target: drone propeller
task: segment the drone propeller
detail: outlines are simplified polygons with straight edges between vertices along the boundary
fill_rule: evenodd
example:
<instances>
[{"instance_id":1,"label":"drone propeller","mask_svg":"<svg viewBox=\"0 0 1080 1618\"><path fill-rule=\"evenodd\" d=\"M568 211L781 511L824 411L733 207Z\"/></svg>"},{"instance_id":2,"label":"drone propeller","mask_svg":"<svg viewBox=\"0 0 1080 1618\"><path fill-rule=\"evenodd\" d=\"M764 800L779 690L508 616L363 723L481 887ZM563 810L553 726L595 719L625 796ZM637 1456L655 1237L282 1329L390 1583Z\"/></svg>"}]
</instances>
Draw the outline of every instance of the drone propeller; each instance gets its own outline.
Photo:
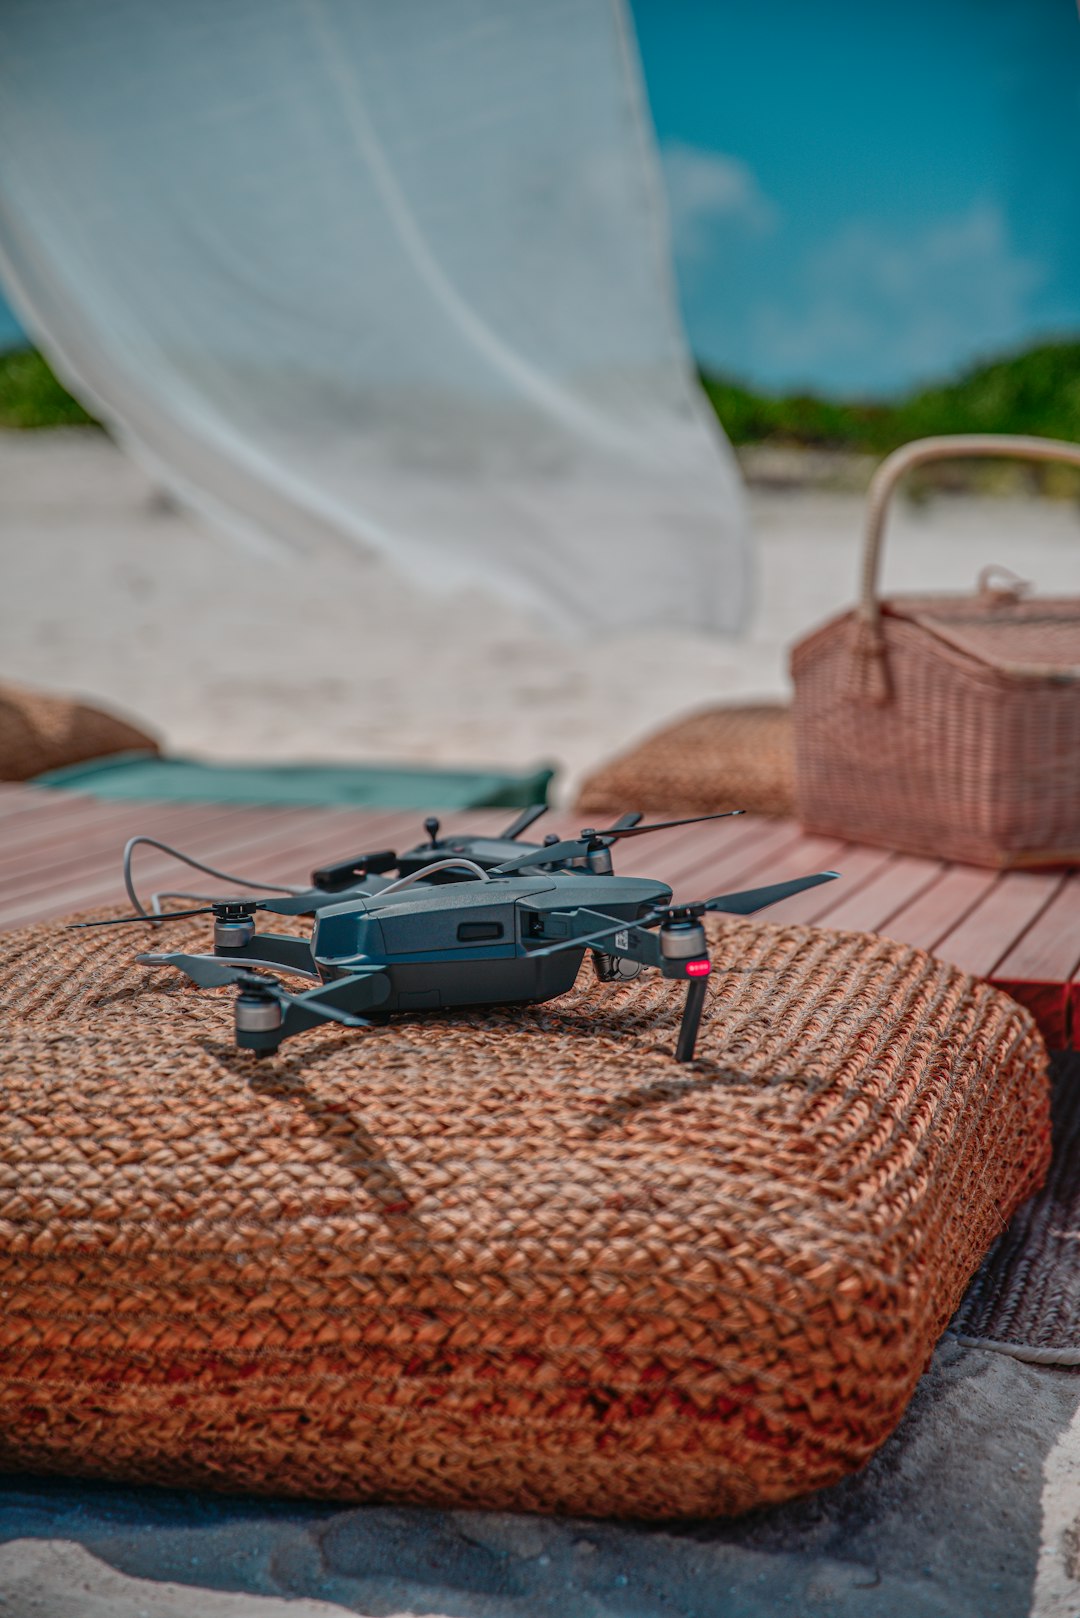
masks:
<instances>
[{"instance_id":1,"label":"drone propeller","mask_svg":"<svg viewBox=\"0 0 1080 1618\"><path fill-rule=\"evenodd\" d=\"M562 940L545 948L528 952L539 956L557 953L568 949L589 947L619 932L637 928L653 928L673 919L690 920L707 912L740 915L750 915L803 891L837 878L840 872L821 872L805 877L763 887L719 896L685 905L672 905L653 910L635 921L620 921L596 933L582 937Z\"/></svg>"},{"instance_id":2,"label":"drone propeller","mask_svg":"<svg viewBox=\"0 0 1080 1618\"><path fill-rule=\"evenodd\" d=\"M204 915L212 915L219 920L246 920L259 911L285 916L295 916L313 912L319 904L329 903L327 893L315 888L301 893L270 899L243 899L215 901L197 908L140 914L67 924L72 930L139 923L154 925Z\"/></svg>"},{"instance_id":3,"label":"drone propeller","mask_svg":"<svg viewBox=\"0 0 1080 1618\"><path fill-rule=\"evenodd\" d=\"M841 874L832 870L755 889L719 896L688 907L691 913L715 912L738 915L750 915L801 892L838 878Z\"/></svg>"},{"instance_id":4,"label":"drone propeller","mask_svg":"<svg viewBox=\"0 0 1080 1618\"><path fill-rule=\"evenodd\" d=\"M133 915L67 924L67 930L74 930L137 923L152 924L189 918L195 916L216 914L222 905L208 905L192 909ZM257 910L267 908L267 901L236 901L234 907L231 903L229 908L243 909L247 915Z\"/></svg>"},{"instance_id":5,"label":"drone propeller","mask_svg":"<svg viewBox=\"0 0 1080 1618\"><path fill-rule=\"evenodd\" d=\"M159 954L146 953L135 957L139 963L150 967L167 966L180 970L199 987L208 988L232 985L275 999L282 1005L297 1005L319 1018L351 1028L371 1027L369 1020L321 1004L308 998L302 998L288 992L275 977L237 967L211 957L181 953Z\"/></svg>"},{"instance_id":6,"label":"drone propeller","mask_svg":"<svg viewBox=\"0 0 1080 1618\"><path fill-rule=\"evenodd\" d=\"M740 815L746 811L736 810L642 825L637 823L638 816L623 815L614 826L600 830L585 828L577 839L558 841L544 847L541 854L534 850L503 863L493 869L491 875L508 875L531 864L553 864L580 857L623 838L643 835L655 831Z\"/></svg>"}]
</instances>

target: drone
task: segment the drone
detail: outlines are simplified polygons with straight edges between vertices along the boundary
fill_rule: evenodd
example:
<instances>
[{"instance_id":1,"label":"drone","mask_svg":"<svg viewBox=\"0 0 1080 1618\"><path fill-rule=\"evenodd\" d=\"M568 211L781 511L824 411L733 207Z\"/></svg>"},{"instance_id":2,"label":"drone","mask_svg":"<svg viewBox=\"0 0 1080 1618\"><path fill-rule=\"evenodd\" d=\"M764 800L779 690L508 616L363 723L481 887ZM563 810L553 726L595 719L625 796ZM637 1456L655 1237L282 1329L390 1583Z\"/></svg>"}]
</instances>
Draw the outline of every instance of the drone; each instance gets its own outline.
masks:
<instances>
[{"instance_id":1,"label":"drone","mask_svg":"<svg viewBox=\"0 0 1080 1618\"><path fill-rule=\"evenodd\" d=\"M311 887L271 898L214 899L196 909L146 912L131 881L131 855L139 837L125 848L125 878L138 914L72 925L160 924L197 915L213 916L213 953L140 953L136 958L144 967L176 969L200 988L235 986L235 1044L259 1055L271 1055L289 1038L327 1023L362 1030L400 1013L429 1013L467 1007L547 1003L569 991L588 951L601 981L630 980L647 967L688 984L674 1057L679 1064L693 1061L711 967L703 919L708 912L747 916L838 876L830 871L678 905L669 886L657 880L614 874L611 847L621 839L741 813L737 811L641 825L639 814L624 815L610 827L536 845L517 840L544 809L524 812L500 837L462 836L441 842L437 820L425 821L428 843L401 856L386 850L315 871ZM255 931L258 913L314 917L310 939ZM285 987L278 973L310 983L298 993ZM238 880L180 854L189 864L228 880Z\"/></svg>"}]
</instances>

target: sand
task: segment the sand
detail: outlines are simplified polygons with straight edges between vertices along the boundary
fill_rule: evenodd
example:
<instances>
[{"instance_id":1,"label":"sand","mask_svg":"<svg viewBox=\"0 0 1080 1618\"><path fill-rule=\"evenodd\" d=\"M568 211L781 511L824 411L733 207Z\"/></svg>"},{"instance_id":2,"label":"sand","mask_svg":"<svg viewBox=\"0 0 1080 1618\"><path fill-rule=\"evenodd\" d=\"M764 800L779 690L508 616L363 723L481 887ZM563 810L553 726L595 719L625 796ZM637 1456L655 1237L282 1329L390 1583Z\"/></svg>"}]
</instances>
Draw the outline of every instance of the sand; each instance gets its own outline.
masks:
<instances>
[{"instance_id":1,"label":"sand","mask_svg":"<svg viewBox=\"0 0 1080 1618\"><path fill-rule=\"evenodd\" d=\"M739 641L668 631L619 635L591 643L559 641L486 594L482 578L467 596L435 598L379 562L350 551L327 555L315 563L260 559L203 530L159 498L144 475L96 433L0 435L0 676L105 699L156 726L172 750L246 759L355 759L515 765L555 761L564 799L590 763L685 710L734 697L772 696L787 691L786 647L795 636L852 600L856 586L862 505L858 494L752 489L749 501L759 550L758 604L753 622ZM941 497L919 506L901 503L887 546L887 580L898 588L970 588L983 563L1000 561L1052 591L1080 588L1080 519L1069 503Z\"/></svg>"},{"instance_id":2,"label":"sand","mask_svg":"<svg viewBox=\"0 0 1080 1618\"><path fill-rule=\"evenodd\" d=\"M432 598L382 564L352 553L326 555L317 566L259 559L206 532L171 506L98 434L0 435L0 676L112 702L155 726L171 750L234 758L382 759L486 764L558 763L563 798L589 764L678 713L723 699L780 695L787 689L785 649L792 638L854 597L863 501L855 494L756 488L749 495L761 561L758 612L739 642L665 632L617 636L600 643L560 642L476 589L454 600ZM1080 1377L944 1341L899 1431L859 1477L797 1504L736 1522L663 1529L460 1512L334 1509L21 1479L0 1492L0 1618L327 1618L330 1612L443 1614L457 1618L764 1618L895 1614L908 1618L1076 1618L1080 1613ZM899 508L889 538L887 580L895 588L969 588L983 563L1003 562L1049 591L1080 591L1080 517L1070 504L945 497Z\"/></svg>"}]
</instances>

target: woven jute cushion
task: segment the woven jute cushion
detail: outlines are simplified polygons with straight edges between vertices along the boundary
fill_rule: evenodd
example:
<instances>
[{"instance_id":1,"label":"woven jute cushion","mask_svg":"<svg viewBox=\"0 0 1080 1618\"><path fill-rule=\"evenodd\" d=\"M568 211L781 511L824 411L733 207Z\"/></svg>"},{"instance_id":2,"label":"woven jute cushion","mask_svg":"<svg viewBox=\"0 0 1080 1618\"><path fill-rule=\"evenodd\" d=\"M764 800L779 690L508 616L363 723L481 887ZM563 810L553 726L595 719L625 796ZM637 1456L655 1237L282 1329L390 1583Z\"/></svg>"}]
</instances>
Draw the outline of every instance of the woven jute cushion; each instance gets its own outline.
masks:
<instances>
[{"instance_id":1,"label":"woven jute cushion","mask_svg":"<svg viewBox=\"0 0 1080 1618\"><path fill-rule=\"evenodd\" d=\"M312 1496L658 1517L735 1513L835 1481L862 1464L896 1424L938 1337L987 1247L1045 1172L1049 1147L1046 1055L1029 1015L1003 995L918 951L866 936L732 922L719 925L698 1062L680 1069L671 1060L682 994L658 977L602 986L586 966L573 992L549 1006L400 1020L370 1031L309 1033L262 1063L232 1047L230 992L200 993L165 972L134 967L131 936L39 930L5 940L6 1037L0 1056L0 1467ZM199 925L178 922L169 937L181 949L203 942Z\"/></svg>"},{"instance_id":2,"label":"woven jute cushion","mask_svg":"<svg viewBox=\"0 0 1080 1618\"><path fill-rule=\"evenodd\" d=\"M0 780L26 780L50 770L125 751L158 751L157 741L137 727L109 713L67 697L29 690L9 683L0 683Z\"/></svg>"},{"instance_id":3,"label":"woven jute cushion","mask_svg":"<svg viewBox=\"0 0 1080 1618\"><path fill-rule=\"evenodd\" d=\"M794 814L794 755L790 710L782 703L719 707L689 716L661 730L599 768L581 786L576 808L583 813L614 814L632 807L647 812L666 811L705 813L737 806L766 816L785 817Z\"/></svg>"}]
</instances>

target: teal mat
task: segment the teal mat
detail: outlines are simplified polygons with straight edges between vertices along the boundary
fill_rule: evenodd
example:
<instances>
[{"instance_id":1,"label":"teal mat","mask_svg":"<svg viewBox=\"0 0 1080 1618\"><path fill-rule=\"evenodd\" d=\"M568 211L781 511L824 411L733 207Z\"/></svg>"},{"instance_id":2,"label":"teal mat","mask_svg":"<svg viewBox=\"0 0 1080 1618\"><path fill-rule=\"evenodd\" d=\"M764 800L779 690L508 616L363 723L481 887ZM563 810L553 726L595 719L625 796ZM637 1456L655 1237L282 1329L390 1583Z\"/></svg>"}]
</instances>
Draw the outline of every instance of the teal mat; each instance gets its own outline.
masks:
<instances>
[{"instance_id":1,"label":"teal mat","mask_svg":"<svg viewBox=\"0 0 1080 1618\"><path fill-rule=\"evenodd\" d=\"M545 802L554 771L545 767L522 773L414 768L392 765L308 764L226 764L141 753L127 753L51 771L36 778L34 785L72 791L106 799L136 799L195 803L419 810L440 810L497 807L518 808Z\"/></svg>"}]
</instances>

